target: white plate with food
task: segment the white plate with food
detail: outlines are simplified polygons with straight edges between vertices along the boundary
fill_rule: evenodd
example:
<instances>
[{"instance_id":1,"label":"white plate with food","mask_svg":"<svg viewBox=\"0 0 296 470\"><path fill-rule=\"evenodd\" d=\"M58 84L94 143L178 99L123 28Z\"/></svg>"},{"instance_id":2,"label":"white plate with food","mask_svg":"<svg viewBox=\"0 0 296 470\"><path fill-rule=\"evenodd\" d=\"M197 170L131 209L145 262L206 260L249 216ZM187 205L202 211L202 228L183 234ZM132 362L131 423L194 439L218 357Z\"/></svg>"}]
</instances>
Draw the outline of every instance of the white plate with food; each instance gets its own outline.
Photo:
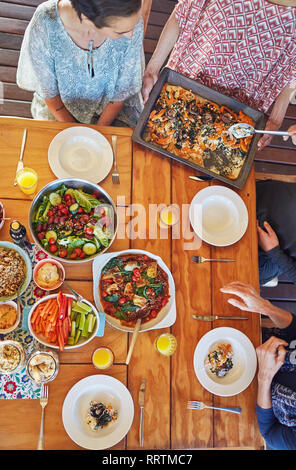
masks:
<instances>
[{"instance_id":1,"label":"white plate with food","mask_svg":"<svg viewBox=\"0 0 296 470\"><path fill-rule=\"evenodd\" d=\"M195 350L193 360L194 370L198 380L205 389L214 394L220 396L232 396L240 393L248 387L252 381L255 375L257 366L257 359L255 349L248 337L240 331L236 329L228 327L222 327L213 329L204 335L198 343Z\"/></svg>"},{"instance_id":2,"label":"white plate with food","mask_svg":"<svg viewBox=\"0 0 296 470\"><path fill-rule=\"evenodd\" d=\"M80 178L97 184L105 178L109 173L113 164L113 154L112 149L108 141L101 133L94 129L88 127L74 126L64 130L55 136L50 145L48 151L48 159L50 167L57 178Z\"/></svg>"},{"instance_id":3,"label":"white plate with food","mask_svg":"<svg viewBox=\"0 0 296 470\"><path fill-rule=\"evenodd\" d=\"M97 450L104 449L112 447L124 438L128 432L132 424L134 416L134 404L130 393L126 387L118 380L110 376L100 374L87 377L81 380L72 387L66 396L63 404L62 413L62 417L65 430L71 439L78 445L86 449Z\"/></svg>"},{"instance_id":4,"label":"white plate with food","mask_svg":"<svg viewBox=\"0 0 296 470\"><path fill-rule=\"evenodd\" d=\"M217 185L215 186L209 186L201 190L196 194L191 203L189 213L190 222L196 234L204 241L215 246L228 246L233 244L240 240L247 230L248 224L248 212L245 204L241 197L234 191L226 187Z\"/></svg>"},{"instance_id":5,"label":"white plate with food","mask_svg":"<svg viewBox=\"0 0 296 470\"><path fill-rule=\"evenodd\" d=\"M7 241L0 241L0 262L1 274L0 297L0 301L16 300L18 289L21 295L28 287L32 277L32 264L29 256L26 251L15 244Z\"/></svg>"},{"instance_id":6,"label":"white plate with food","mask_svg":"<svg viewBox=\"0 0 296 470\"><path fill-rule=\"evenodd\" d=\"M152 329L164 328L172 325L176 319L175 286L173 277L169 269L161 258L149 252L142 250L131 249L113 253L105 253L93 261L93 288L95 304L99 310L106 313L106 321L112 326L123 331L132 332L140 315L142 319L140 332ZM138 274L137 278L134 273Z\"/></svg>"}]
</instances>

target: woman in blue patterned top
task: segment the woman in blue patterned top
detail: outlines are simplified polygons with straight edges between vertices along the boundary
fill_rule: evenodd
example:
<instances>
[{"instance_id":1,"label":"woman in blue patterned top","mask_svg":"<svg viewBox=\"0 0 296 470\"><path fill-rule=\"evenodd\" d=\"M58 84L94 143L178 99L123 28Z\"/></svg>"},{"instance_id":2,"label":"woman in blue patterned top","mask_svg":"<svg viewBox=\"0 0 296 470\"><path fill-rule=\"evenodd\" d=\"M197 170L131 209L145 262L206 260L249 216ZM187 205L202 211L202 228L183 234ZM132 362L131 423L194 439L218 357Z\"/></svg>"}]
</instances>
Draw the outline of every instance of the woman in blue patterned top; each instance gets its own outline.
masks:
<instances>
[{"instance_id":1,"label":"woman in blue patterned top","mask_svg":"<svg viewBox=\"0 0 296 470\"><path fill-rule=\"evenodd\" d=\"M37 8L26 30L21 50L17 73L17 83L20 87L34 92L31 109L33 118L44 120L55 120L63 122L76 122L101 125L124 124L134 128L142 108L141 89L144 60L143 47L143 21L141 17L141 0L48 0Z\"/></svg>"}]
</instances>

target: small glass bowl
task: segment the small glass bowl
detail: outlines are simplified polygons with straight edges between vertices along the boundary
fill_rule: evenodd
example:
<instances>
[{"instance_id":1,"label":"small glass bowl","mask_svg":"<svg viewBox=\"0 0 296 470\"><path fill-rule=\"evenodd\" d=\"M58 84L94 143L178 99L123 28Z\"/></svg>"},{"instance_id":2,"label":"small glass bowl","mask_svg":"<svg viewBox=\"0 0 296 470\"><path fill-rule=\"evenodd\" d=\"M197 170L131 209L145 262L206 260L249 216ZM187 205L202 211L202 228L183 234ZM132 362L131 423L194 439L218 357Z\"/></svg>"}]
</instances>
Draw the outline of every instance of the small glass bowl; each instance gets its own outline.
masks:
<instances>
[{"instance_id":1,"label":"small glass bowl","mask_svg":"<svg viewBox=\"0 0 296 470\"><path fill-rule=\"evenodd\" d=\"M7 375L13 374L20 371L23 367L25 363L26 360L26 356L24 348L20 342L12 340L5 340L0 342L0 373L3 374L9 374ZM18 358L16 358L15 363L11 368L5 367L2 363L3 358L2 360L3 355L2 354L2 349L6 346L11 346L11 347L16 349L18 354Z\"/></svg>"},{"instance_id":2,"label":"small glass bowl","mask_svg":"<svg viewBox=\"0 0 296 470\"><path fill-rule=\"evenodd\" d=\"M53 374L42 382L46 383L51 381L55 379L59 371L59 359L57 353L51 350L47 349L39 349L41 350L36 350L31 353L27 360L26 368L27 372L27 374L32 381L39 385L40 381L36 380L31 373L30 368L30 363L33 358L39 355L45 355L50 357L54 360L55 366ZM41 379L41 375L40 373L40 377Z\"/></svg>"}]
</instances>

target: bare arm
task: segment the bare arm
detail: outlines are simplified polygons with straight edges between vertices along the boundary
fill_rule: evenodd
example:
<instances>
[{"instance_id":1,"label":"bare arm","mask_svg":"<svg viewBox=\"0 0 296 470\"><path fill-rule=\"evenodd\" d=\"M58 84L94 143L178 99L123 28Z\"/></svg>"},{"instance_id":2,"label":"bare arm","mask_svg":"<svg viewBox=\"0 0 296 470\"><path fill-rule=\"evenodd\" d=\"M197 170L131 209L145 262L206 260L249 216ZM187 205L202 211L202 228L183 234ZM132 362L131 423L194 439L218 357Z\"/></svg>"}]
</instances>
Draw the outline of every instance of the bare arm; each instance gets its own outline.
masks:
<instances>
[{"instance_id":1,"label":"bare arm","mask_svg":"<svg viewBox=\"0 0 296 470\"><path fill-rule=\"evenodd\" d=\"M110 126L116 117L123 107L124 105L124 101L120 101L122 102L112 102L108 103L102 112L97 122L97 125L104 126Z\"/></svg>"},{"instance_id":2,"label":"bare arm","mask_svg":"<svg viewBox=\"0 0 296 470\"><path fill-rule=\"evenodd\" d=\"M296 86L295 82L292 82L284 88L278 96L273 106L271 114L266 124L265 130L278 130L281 126L287 110L290 100L292 94ZM263 135L258 142L258 150L262 150L265 146L269 145L272 139L272 135Z\"/></svg>"},{"instance_id":3,"label":"bare arm","mask_svg":"<svg viewBox=\"0 0 296 470\"><path fill-rule=\"evenodd\" d=\"M159 72L164 63L174 46L179 36L179 26L175 15L175 11L173 11L164 27L155 50L144 72L142 92L144 103L146 102L149 96L151 90L157 80Z\"/></svg>"},{"instance_id":4,"label":"bare arm","mask_svg":"<svg viewBox=\"0 0 296 470\"><path fill-rule=\"evenodd\" d=\"M228 302L234 306L244 311L254 312L268 316L273 321L277 327L282 329L288 327L292 320L292 314L285 310L279 308L270 303L268 300L262 298L252 286L238 281L225 285L221 290L223 293L234 294L240 298L240 300L233 298L228 299Z\"/></svg>"},{"instance_id":5,"label":"bare arm","mask_svg":"<svg viewBox=\"0 0 296 470\"><path fill-rule=\"evenodd\" d=\"M60 95L57 96L52 98L48 98L44 100L49 110L56 120L60 122L77 122L77 121L67 109L61 99Z\"/></svg>"}]
</instances>

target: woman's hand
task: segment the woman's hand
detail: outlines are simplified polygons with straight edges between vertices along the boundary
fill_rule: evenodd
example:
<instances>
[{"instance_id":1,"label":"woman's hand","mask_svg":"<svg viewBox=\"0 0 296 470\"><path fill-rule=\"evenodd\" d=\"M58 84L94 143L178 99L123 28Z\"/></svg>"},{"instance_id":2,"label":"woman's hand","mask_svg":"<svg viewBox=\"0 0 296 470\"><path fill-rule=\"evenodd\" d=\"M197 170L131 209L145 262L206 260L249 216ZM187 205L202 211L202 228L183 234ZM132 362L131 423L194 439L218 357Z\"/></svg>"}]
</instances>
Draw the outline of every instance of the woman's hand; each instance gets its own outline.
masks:
<instances>
[{"instance_id":1,"label":"woman's hand","mask_svg":"<svg viewBox=\"0 0 296 470\"><path fill-rule=\"evenodd\" d=\"M287 131L288 132L292 134L291 137L291 139L294 145L296 145L296 125L293 125L289 127ZM283 140L285 140L285 141L289 139L289 137L284 135Z\"/></svg>"},{"instance_id":2,"label":"woman's hand","mask_svg":"<svg viewBox=\"0 0 296 470\"><path fill-rule=\"evenodd\" d=\"M144 104L146 103L149 97L151 91L158 78L158 72L151 69L147 67L144 73L143 80L142 91L142 95Z\"/></svg>"},{"instance_id":3,"label":"woman's hand","mask_svg":"<svg viewBox=\"0 0 296 470\"><path fill-rule=\"evenodd\" d=\"M267 312L270 308L270 302L262 298L258 293L252 286L239 281L235 281L228 284L221 288L220 291L224 293L237 295L241 300L236 299L232 298L228 299L228 303L244 311L254 312L258 313L267 314Z\"/></svg>"},{"instance_id":4,"label":"woman's hand","mask_svg":"<svg viewBox=\"0 0 296 470\"><path fill-rule=\"evenodd\" d=\"M279 241L277 236L276 234L268 222L264 221L264 228L267 230L263 230L259 225L259 223L257 220L257 229L259 246L261 247L263 251L267 252L279 245Z\"/></svg>"},{"instance_id":5,"label":"woman's hand","mask_svg":"<svg viewBox=\"0 0 296 470\"><path fill-rule=\"evenodd\" d=\"M258 150L260 151L265 147L269 145L270 145L271 141L272 141L273 135L265 134L259 139L258 144ZM280 129L281 123L282 122L274 121L271 117L267 122L264 130L269 131L276 131Z\"/></svg>"},{"instance_id":6,"label":"woman's hand","mask_svg":"<svg viewBox=\"0 0 296 470\"><path fill-rule=\"evenodd\" d=\"M275 375L284 363L286 352L285 346L288 346L288 343L282 339L272 336L263 344L256 348L256 352L258 360L258 380L264 381L270 383Z\"/></svg>"}]
</instances>

